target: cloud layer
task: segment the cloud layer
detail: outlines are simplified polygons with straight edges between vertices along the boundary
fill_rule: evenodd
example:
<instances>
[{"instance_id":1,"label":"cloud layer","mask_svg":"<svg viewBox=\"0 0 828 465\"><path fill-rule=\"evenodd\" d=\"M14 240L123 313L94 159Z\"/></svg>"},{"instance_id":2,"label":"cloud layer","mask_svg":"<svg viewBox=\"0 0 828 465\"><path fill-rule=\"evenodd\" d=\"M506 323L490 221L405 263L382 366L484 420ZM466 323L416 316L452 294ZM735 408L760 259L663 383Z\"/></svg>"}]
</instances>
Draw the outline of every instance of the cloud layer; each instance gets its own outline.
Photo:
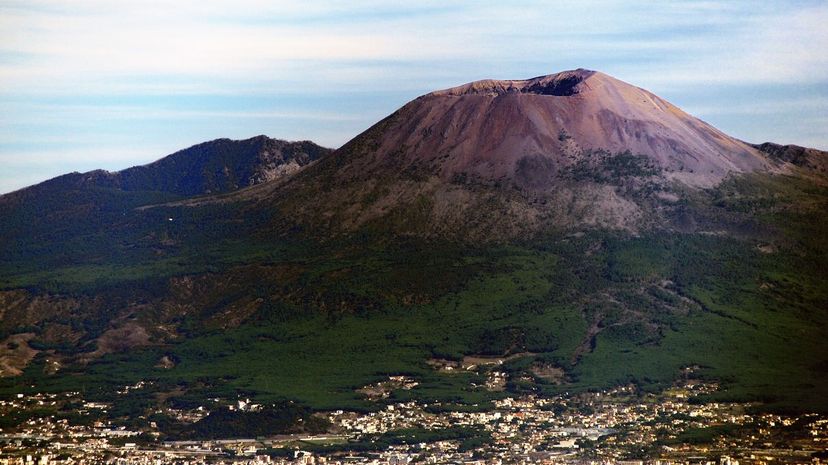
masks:
<instances>
[{"instance_id":1,"label":"cloud layer","mask_svg":"<svg viewBox=\"0 0 828 465\"><path fill-rule=\"evenodd\" d=\"M310 139L335 147L418 94L481 78L524 78L577 67L598 69L651 90L735 136L754 141L794 142L828 149L828 27L828 5L824 2L679 1L645 2L610 1L422 2L339 1L297 2L246 0L229 2L184 0L175 2L125 0L114 1L0 0L0 167L0 193L67 171L101 168L116 169L148 161L200 141L220 137L247 137L262 133L286 139Z\"/></svg>"}]
</instances>

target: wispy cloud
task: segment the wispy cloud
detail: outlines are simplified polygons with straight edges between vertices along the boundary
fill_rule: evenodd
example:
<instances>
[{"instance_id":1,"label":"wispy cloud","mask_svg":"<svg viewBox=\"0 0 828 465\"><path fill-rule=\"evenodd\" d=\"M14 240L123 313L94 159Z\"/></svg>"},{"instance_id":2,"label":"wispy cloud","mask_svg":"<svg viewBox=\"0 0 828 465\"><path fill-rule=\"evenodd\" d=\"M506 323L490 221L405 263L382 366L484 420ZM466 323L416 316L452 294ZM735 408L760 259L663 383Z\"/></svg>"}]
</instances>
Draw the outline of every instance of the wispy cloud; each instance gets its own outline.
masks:
<instances>
[{"instance_id":1,"label":"wispy cloud","mask_svg":"<svg viewBox=\"0 0 828 465\"><path fill-rule=\"evenodd\" d=\"M784 126L784 140L805 140L828 149L828 139L818 117L828 113L828 4L822 1L794 0L776 2L667 0L656 2L610 0L410 2L369 0L304 2L260 0L182 0L175 2L156 0L0 0L0 157L21 157L20 166L62 146L67 161L102 139L129 147L173 147L177 144L225 136L244 137L261 133L290 139L309 138L336 146L418 94L480 78L522 78L580 66L598 69L671 98L677 104L699 112L724 129L746 139L779 132L778 121L755 116L772 112L794 115L798 105L802 124ZM745 102L745 94L728 89L765 89L767 98ZM101 166L109 164L111 151L95 151ZM810 93L789 94L790 87L808 88ZM716 100L700 95L696 89L710 89ZM32 173L43 167L31 162Z\"/></svg>"},{"instance_id":2,"label":"wispy cloud","mask_svg":"<svg viewBox=\"0 0 828 465\"><path fill-rule=\"evenodd\" d=\"M215 78L219 87L243 87L248 81L261 85L286 81L296 86L304 82L312 87L320 82L371 85L364 80L390 77L379 67L370 67L359 73L341 63L387 62L504 63L589 61L597 64L610 63L618 53L628 57L614 66L638 77L656 69L663 82L772 82L822 79L817 71L828 71L828 29L821 26L828 21L828 3L796 8L791 5L764 6L749 2L666 2L637 4L611 1L574 2L462 3L449 11L424 2L418 9L421 14L392 14L396 9L380 2L315 2L311 8L291 2L242 1L233 3L184 1L174 3L125 0L117 2L82 2L77 6L60 1L38 1L1 6L0 27L3 37L0 53L24 58L0 63L0 82L6 90L109 90L110 86L128 92L123 80L137 77L194 77L197 84ZM331 66L351 72L331 77L324 70ZM501 70L516 71L511 67L490 66L492 74Z\"/></svg>"}]
</instances>

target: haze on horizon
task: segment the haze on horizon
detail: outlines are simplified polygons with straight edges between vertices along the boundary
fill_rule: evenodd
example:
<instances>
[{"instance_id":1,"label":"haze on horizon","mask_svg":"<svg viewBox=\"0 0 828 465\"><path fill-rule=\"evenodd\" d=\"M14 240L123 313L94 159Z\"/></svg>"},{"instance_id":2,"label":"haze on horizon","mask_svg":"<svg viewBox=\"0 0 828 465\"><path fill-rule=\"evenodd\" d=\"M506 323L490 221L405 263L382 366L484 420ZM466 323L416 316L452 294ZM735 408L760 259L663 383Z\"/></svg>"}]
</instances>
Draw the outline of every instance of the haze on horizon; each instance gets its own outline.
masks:
<instances>
[{"instance_id":1,"label":"haze on horizon","mask_svg":"<svg viewBox=\"0 0 828 465\"><path fill-rule=\"evenodd\" d=\"M733 136L752 142L774 141L828 149L828 3L817 1L666 1L657 3L612 1L424 2L322 1L312 5L267 0L162 2L130 0L118 1L0 0L0 175L0 194L64 173L99 168L115 170L146 163L196 143L221 137L244 138L260 134L291 140L307 139L335 148L417 95L483 78L520 79L581 67L595 69L652 91Z\"/></svg>"}]
</instances>

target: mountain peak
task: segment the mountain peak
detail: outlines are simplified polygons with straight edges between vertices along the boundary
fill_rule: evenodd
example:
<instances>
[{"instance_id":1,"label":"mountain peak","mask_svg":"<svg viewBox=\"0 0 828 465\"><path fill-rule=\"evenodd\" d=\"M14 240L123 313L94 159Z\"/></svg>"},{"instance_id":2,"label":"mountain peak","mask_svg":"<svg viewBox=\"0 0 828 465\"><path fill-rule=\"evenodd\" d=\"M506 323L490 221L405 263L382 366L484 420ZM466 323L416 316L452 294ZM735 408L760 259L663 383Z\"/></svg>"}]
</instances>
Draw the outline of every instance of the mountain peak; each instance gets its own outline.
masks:
<instances>
[{"instance_id":1,"label":"mountain peak","mask_svg":"<svg viewBox=\"0 0 828 465\"><path fill-rule=\"evenodd\" d=\"M482 80L427 94L410 102L393 115L356 139L361 142L370 133L374 150L365 154L363 170L370 172L372 166L390 163L406 165L431 165L444 180L460 175L488 181L522 179L521 167L540 165L546 167L543 181L533 173L534 187L554 188L556 175L596 150L614 153L628 152L645 157L670 179L692 186L710 187L732 173L774 170L777 164L754 147L729 136L650 92L600 72L586 69L577 69L523 80ZM348 153L355 145L350 143L342 148Z\"/></svg>"},{"instance_id":2,"label":"mountain peak","mask_svg":"<svg viewBox=\"0 0 828 465\"><path fill-rule=\"evenodd\" d=\"M678 198L672 191L680 184L694 189L715 186L730 175L757 172L775 172L786 169L784 162L724 133L652 93L596 70L576 69L523 80L481 80L430 93L413 100L343 146L336 153L293 179L278 196L281 209L294 218L307 217L308 225L339 224L348 230L373 221L396 221L399 233L441 234L446 231L461 231L464 237L479 234L481 238L510 237L547 228L568 228L586 225L634 230L663 217L651 207ZM256 195L270 195L271 191L259 190Z\"/></svg>"},{"instance_id":3,"label":"mountain peak","mask_svg":"<svg viewBox=\"0 0 828 465\"><path fill-rule=\"evenodd\" d=\"M595 71L580 68L575 70L571 70L524 80L499 80L489 79L476 81L455 87L430 93L429 96L455 96L479 94L485 95L520 94L533 94L553 96L569 96L577 94L586 88L585 82L595 76L600 79L608 76Z\"/></svg>"},{"instance_id":4,"label":"mountain peak","mask_svg":"<svg viewBox=\"0 0 828 465\"><path fill-rule=\"evenodd\" d=\"M166 156L151 163L113 172L99 169L83 173L69 173L0 197L6 199L23 197L39 192L48 192L53 189L83 189L92 187L116 189L126 191L160 192L188 197L229 192L292 175L332 151L309 141L292 142L260 135L248 139L240 140L222 138L200 143Z\"/></svg>"}]
</instances>

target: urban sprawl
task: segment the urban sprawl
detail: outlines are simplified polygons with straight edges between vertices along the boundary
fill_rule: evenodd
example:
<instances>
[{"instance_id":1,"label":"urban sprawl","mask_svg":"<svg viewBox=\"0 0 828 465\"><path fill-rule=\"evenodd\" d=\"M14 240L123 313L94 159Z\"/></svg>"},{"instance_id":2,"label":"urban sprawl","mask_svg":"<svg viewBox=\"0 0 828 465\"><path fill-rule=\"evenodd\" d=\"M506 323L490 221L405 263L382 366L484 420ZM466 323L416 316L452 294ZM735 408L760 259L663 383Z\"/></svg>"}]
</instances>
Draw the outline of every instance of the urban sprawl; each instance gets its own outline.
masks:
<instances>
[{"instance_id":1,"label":"urban sprawl","mask_svg":"<svg viewBox=\"0 0 828 465\"><path fill-rule=\"evenodd\" d=\"M148 420L142 427L128 427L108 421L96 421L89 424L72 424L69 420L34 415L20 425L0 430L0 465L149 464L480 464L672 465L818 464L826 461L828 440L828 417L821 415L785 415L761 413L752 404L701 402L697 398L718 389L715 384L686 380L658 394L639 392L633 385L592 393L564 394L546 399L532 395L500 398L490 410L440 408L417 402L381 403L379 409L366 413L339 411L315 413L330 422L329 434L284 434L265 437L178 441L162 439L156 423ZM0 401L0 416L43 409L73 402L81 414L105 413L113 404L84 401L78 392L23 395ZM196 423L210 414L210 409L221 408L237 411L255 411L263 407L245 399L218 399L220 404L188 410L165 408L161 413L182 423ZM479 433L480 438L435 436L434 440L405 437L405 432L441 431L462 429ZM364 445L374 438L400 431L396 442L372 450ZM409 390L417 383L404 377L391 377L384 385ZM365 389L367 393L383 397L382 383ZM497 388L501 374L493 370L490 388ZM141 383L123 389L121 396L143 387ZM363 446L355 451L347 446L357 442Z\"/></svg>"}]
</instances>

